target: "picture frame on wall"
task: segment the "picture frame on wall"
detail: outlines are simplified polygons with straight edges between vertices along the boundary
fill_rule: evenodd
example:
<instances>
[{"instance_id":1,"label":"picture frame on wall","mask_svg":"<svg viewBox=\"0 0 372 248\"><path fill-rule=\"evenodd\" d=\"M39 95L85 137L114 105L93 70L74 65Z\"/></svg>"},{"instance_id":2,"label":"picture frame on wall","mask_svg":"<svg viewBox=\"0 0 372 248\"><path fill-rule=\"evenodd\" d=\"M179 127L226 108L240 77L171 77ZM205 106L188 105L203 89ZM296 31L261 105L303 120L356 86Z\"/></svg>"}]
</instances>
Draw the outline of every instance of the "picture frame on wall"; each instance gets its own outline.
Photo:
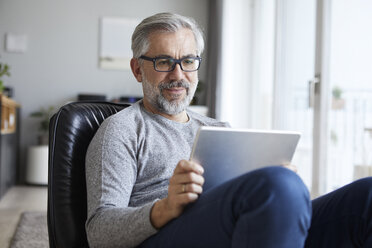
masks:
<instances>
[{"instance_id":1,"label":"picture frame on wall","mask_svg":"<svg viewBox=\"0 0 372 248\"><path fill-rule=\"evenodd\" d=\"M102 17L100 20L100 41L99 62L99 66L101 69L118 70L130 70L130 59L132 58L131 43L131 37L133 32L135 28L138 24L139 20L135 19L119 17Z\"/></svg>"}]
</instances>

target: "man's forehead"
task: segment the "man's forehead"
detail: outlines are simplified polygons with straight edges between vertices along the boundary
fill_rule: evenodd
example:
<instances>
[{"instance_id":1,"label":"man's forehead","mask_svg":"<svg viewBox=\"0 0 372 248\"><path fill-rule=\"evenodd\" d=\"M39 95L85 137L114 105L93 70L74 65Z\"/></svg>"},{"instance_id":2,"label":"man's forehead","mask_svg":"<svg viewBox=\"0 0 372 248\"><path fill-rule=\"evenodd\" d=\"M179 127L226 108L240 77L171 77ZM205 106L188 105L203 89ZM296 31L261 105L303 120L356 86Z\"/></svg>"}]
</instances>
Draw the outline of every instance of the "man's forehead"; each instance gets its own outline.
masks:
<instances>
[{"instance_id":1,"label":"man's forehead","mask_svg":"<svg viewBox=\"0 0 372 248\"><path fill-rule=\"evenodd\" d=\"M154 31L150 33L148 38L149 42L149 48L148 53L159 55L164 55L173 56L174 53L184 56L192 54L192 55L196 55L197 51L196 43L194 33L189 29L184 28L174 32L169 32L162 30Z\"/></svg>"},{"instance_id":2,"label":"man's forehead","mask_svg":"<svg viewBox=\"0 0 372 248\"><path fill-rule=\"evenodd\" d=\"M174 31L169 30L165 29L156 29L152 31L149 33L149 37L156 35L162 35L166 36L167 35L171 35L177 33L192 33L190 34L194 35L192 30L188 28L180 28Z\"/></svg>"}]
</instances>

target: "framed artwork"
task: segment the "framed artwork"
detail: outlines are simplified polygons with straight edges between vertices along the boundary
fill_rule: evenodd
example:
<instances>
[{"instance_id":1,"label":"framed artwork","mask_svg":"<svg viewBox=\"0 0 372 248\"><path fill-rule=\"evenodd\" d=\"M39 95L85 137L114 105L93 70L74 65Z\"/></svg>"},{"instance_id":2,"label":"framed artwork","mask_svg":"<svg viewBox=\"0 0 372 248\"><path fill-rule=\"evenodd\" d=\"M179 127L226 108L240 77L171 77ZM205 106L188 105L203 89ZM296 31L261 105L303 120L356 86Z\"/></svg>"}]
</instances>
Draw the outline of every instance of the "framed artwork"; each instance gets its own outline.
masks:
<instances>
[{"instance_id":1,"label":"framed artwork","mask_svg":"<svg viewBox=\"0 0 372 248\"><path fill-rule=\"evenodd\" d=\"M101 69L120 70L126 70L130 69L130 59L132 58L131 43L131 37L133 32L139 21L135 19L131 19L118 17L103 17L100 21L100 41L99 62L99 66Z\"/></svg>"}]
</instances>

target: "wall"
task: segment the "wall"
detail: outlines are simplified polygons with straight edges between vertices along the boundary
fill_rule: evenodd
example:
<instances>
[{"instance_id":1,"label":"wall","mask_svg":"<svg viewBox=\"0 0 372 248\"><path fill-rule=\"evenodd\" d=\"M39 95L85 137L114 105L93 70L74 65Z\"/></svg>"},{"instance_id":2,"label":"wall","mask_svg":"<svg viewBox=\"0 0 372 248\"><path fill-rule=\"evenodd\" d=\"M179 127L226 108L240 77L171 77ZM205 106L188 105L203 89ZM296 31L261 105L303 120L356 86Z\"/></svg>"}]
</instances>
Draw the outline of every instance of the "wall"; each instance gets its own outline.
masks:
<instances>
[{"instance_id":1,"label":"wall","mask_svg":"<svg viewBox=\"0 0 372 248\"><path fill-rule=\"evenodd\" d=\"M5 79L7 85L13 87L15 100L22 105L21 150L21 174L24 175L27 147L36 144L37 130L38 124L36 119L29 117L30 113L37 110L41 107L53 106L57 108L66 102L75 100L78 93L93 93L106 94L109 99L127 95L141 95L141 85L134 80L130 71L116 71L102 70L98 68L99 34L99 19L104 16L115 16L141 19L158 12L168 11L194 17L204 28L207 34L208 0L160 0L154 1L138 0L134 1L126 0L31 0L0 0L0 61L8 63L11 67L11 77ZM24 53L7 53L4 49L4 37L7 32L18 34L26 34L28 38L28 50ZM205 63L200 72L200 79L205 78ZM204 59L208 56L204 54Z\"/></svg>"}]
</instances>

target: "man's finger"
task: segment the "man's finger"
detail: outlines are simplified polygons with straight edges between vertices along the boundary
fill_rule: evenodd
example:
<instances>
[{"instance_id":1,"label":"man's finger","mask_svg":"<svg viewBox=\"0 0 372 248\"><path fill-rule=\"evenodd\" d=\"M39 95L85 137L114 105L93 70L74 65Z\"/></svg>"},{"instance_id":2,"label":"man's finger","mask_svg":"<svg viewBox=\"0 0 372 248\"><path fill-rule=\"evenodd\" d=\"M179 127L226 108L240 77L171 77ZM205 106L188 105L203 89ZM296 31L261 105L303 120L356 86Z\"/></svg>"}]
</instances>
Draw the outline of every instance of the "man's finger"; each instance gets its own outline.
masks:
<instances>
[{"instance_id":1,"label":"man's finger","mask_svg":"<svg viewBox=\"0 0 372 248\"><path fill-rule=\"evenodd\" d=\"M185 193L181 195L179 195L178 202L179 200L179 204L184 205L185 205L192 202L196 201L198 198L199 197L198 194L194 193L193 193L187 192L189 193Z\"/></svg>"},{"instance_id":2,"label":"man's finger","mask_svg":"<svg viewBox=\"0 0 372 248\"><path fill-rule=\"evenodd\" d=\"M189 172L180 174L174 174L170 180L170 183L173 184L181 184L194 183L199 185L203 185L205 180L203 176L195 173L196 172Z\"/></svg>"},{"instance_id":3,"label":"man's finger","mask_svg":"<svg viewBox=\"0 0 372 248\"><path fill-rule=\"evenodd\" d=\"M180 184L180 189L179 193L181 194L188 193L193 193L200 194L202 193L202 189L201 185L196 184L192 183L182 183L184 184Z\"/></svg>"},{"instance_id":4,"label":"man's finger","mask_svg":"<svg viewBox=\"0 0 372 248\"><path fill-rule=\"evenodd\" d=\"M203 174L204 172L204 170L202 166L197 163L193 162L194 161L181 160L178 164L174 172L174 174L176 174L186 172L193 171L198 174Z\"/></svg>"}]
</instances>

